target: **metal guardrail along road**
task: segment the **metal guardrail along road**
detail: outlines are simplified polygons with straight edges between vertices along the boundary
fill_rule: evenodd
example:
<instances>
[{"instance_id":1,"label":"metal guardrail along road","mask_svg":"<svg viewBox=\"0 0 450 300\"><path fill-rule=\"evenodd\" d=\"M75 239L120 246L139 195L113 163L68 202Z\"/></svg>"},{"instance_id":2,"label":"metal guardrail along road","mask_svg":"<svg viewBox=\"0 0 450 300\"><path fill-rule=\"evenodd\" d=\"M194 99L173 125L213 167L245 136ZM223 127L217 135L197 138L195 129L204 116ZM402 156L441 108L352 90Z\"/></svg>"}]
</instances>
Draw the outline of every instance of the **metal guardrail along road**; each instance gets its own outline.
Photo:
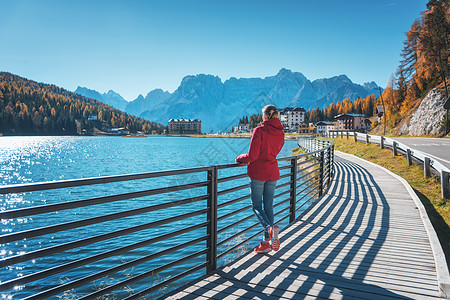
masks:
<instances>
[{"instance_id":1,"label":"metal guardrail along road","mask_svg":"<svg viewBox=\"0 0 450 300\"><path fill-rule=\"evenodd\" d=\"M381 136L373 135L351 131L329 131L328 136L332 138L337 137L355 138L353 140L367 143L371 143L380 145L381 149L386 148L391 148L395 157L401 151L406 157L410 165L414 158L423 165L425 178L431 176L431 167L439 174L441 181L441 193L443 198L450 199L450 170L437 160L432 157L428 154L410 147L393 139Z\"/></svg>"}]
</instances>

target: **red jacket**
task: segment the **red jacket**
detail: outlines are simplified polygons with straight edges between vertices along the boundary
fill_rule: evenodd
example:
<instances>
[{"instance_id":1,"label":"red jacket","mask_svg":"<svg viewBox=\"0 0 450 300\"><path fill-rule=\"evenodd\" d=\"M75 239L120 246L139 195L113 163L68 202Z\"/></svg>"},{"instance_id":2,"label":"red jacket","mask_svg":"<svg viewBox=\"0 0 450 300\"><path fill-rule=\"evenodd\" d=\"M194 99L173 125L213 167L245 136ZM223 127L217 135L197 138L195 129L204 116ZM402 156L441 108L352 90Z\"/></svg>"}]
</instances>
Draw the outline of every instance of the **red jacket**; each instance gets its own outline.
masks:
<instances>
[{"instance_id":1,"label":"red jacket","mask_svg":"<svg viewBox=\"0 0 450 300\"><path fill-rule=\"evenodd\" d=\"M265 181L270 180L278 180L280 177L278 163L276 157L281 150L284 144L284 137L283 126L278 118L273 118L262 122L260 126L256 127L253 132L248 153L239 155L236 159L236 162L248 163L247 173L250 178L253 179Z\"/></svg>"}]
</instances>

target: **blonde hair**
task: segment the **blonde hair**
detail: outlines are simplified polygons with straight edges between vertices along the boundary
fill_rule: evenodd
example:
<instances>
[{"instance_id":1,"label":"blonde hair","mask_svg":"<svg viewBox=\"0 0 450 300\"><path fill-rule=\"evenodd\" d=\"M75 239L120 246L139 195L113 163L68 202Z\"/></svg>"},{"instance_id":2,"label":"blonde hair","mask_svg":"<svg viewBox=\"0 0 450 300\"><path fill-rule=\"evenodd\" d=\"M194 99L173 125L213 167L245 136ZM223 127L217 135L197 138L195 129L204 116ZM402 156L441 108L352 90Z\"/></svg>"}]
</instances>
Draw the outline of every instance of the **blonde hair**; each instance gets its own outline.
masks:
<instances>
[{"instance_id":1,"label":"blonde hair","mask_svg":"<svg viewBox=\"0 0 450 300\"><path fill-rule=\"evenodd\" d=\"M277 108L273 105L265 105L262 110L263 116L267 117L269 119L278 118L278 112Z\"/></svg>"}]
</instances>

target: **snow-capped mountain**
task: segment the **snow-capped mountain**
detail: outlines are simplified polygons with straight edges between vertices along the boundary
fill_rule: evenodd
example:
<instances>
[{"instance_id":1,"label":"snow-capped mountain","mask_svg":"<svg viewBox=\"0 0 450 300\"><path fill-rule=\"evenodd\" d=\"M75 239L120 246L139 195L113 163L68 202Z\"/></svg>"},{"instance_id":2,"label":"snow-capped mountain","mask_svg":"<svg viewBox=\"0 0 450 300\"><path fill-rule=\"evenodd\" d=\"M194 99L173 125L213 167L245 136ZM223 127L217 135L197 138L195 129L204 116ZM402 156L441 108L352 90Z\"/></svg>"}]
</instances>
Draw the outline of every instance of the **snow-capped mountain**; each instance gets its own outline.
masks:
<instances>
[{"instance_id":1,"label":"snow-capped mountain","mask_svg":"<svg viewBox=\"0 0 450 300\"><path fill-rule=\"evenodd\" d=\"M263 78L239 78L232 77L224 82L217 76L201 74L197 75L190 75L183 78L178 88L171 94L158 89L150 92L145 98L141 95L133 101L128 103L123 109L128 113L139 116L148 120L166 124L170 118L194 118L202 120L202 132L216 131L229 131L232 126L236 126L239 119L246 115L261 113L261 108L269 103L281 108L292 106L302 107L307 110L315 107L323 108L334 102L341 101L345 98L352 100L372 94L379 96L378 86L373 82L362 85L353 83L346 75L341 75L330 78L321 79L310 81L301 72L293 72L287 69L281 69L276 75ZM88 97L103 101L97 98L100 94L90 90L78 88L76 92ZM90 94L85 94L87 90Z\"/></svg>"}]
</instances>

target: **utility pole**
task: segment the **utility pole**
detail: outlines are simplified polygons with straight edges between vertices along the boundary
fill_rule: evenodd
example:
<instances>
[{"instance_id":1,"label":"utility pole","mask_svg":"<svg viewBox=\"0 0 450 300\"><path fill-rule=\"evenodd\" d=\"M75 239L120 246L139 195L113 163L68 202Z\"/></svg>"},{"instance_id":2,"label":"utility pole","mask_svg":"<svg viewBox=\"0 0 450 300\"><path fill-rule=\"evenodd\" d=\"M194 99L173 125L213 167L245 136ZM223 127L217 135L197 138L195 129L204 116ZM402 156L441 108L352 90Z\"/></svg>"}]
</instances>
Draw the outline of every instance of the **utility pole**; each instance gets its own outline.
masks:
<instances>
[{"instance_id":1,"label":"utility pole","mask_svg":"<svg viewBox=\"0 0 450 300\"><path fill-rule=\"evenodd\" d=\"M449 101L449 97L447 85L446 80L445 72L443 68L442 60L441 56L441 52L440 49L438 55L440 67L442 79L444 82L446 97L446 104L445 102L444 107L446 110L446 123L445 134L446 136L449 132L449 118L448 107L446 107L447 102Z\"/></svg>"},{"instance_id":2,"label":"utility pole","mask_svg":"<svg viewBox=\"0 0 450 300\"><path fill-rule=\"evenodd\" d=\"M383 136L387 135L386 134L386 111L383 99L382 94L381 88L378 86L380 94L381 102L382 100L383 112L384 128L384 132Z\"/></svg>"}]
</instances>

